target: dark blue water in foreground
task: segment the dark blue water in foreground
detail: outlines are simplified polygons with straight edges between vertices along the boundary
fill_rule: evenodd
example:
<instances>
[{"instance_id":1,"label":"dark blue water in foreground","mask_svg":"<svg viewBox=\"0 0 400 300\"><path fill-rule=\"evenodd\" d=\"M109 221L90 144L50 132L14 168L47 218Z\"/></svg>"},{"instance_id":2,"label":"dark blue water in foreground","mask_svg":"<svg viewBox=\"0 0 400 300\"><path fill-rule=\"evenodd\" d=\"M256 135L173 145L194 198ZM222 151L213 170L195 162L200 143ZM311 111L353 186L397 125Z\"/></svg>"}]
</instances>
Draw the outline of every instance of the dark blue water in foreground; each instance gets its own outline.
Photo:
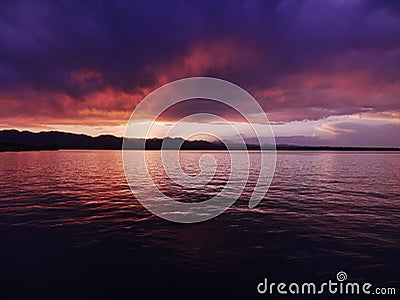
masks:
<instances>
[{"instance_id":1,"label":"dark blue water in foreground","mask_svg":"<svg viewBox=\"0 0 400 300\"><path fill-rule=\"evenodd\" d=\"M256 285L266 277L275 282L322 282L335 278L338 271L344 270L351 281L367 281L377 286L395 286L400 293L400 154L377 152L278 152L276 172L267 197L254 209L248 209L247 203L256 175L250 177L248 187L233 207L215 219L197 224L178 224L169 222L152 215L135 200L126 182L119 151L46 151L38 152L0 153L0 299L133 299L174 296L189 299L199 297L268 298L257 294ZM198 152L183 152L181 161L188 170L202 153ZM194 191L186 197L196 198L218 192L222 187L215 184L207 187L206 192ZM215 179L223 185L225 173L220 171ZM225 160L226 152L213 152L221 160ZM158 152L149 152L150 161L157 159ZM166 193L175 194L167 185L162 187ZM161 185L163 181L161 172L157 180Z\"/></svg>"}]
</instances>

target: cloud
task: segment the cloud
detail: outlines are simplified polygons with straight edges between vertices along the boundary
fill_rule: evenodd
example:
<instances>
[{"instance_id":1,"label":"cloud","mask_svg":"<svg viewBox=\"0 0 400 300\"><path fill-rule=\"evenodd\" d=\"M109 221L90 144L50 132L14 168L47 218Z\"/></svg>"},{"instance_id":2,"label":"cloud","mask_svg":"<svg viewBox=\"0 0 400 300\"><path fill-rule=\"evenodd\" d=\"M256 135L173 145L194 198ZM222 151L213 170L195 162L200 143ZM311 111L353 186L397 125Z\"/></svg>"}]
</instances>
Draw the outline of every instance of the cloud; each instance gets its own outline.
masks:
<instances>
[{"instance_id":1,"label":"cloud","mask_svg":"<svg viewBox=\"0 0 400 300\"><path fill-rule=\"evenodd\" d=\"M400 124L393 124L391 123L375 125L371 125L353 122L340 122L327 125L324 126L324 131L331 133L331 137L309 136L276 136L276 144L298 145L307 146L338 146L361 147L400 147Z\"/></svg>"},{"instance_id":2,"label":"cloud","mask_svg":"<svg viewBox=\"0 0 400 300\"><path fill-rule=\"evenodd\" d=\"M391 147L400 147L400 124L393 124L391 123L379 125L371 125L352 122L343 122L339 123L327 125L325 129L329 130L333 135L334 144L345 146L360 146Z\"/></svg>"},{"instance_id":3,"label":"cloud","mask_svg":"<svg viewBox=\"0 0 400 300\"><path fill-rule=\"evenodd\" d=\"M400 11L397 1L283 1L88 1L69 1L37 2L15 1L0 4L0 116L10 123L25 118L33 121L85 124L126 121L134 107L147 93L164 83L189 76L213 76L229 80L250 91L270 116L272 122L287 122L297 120L315 120L331 116L366 112L381 114L387 111L400 111ZM202 109L229 113L218 106L202 103ZM175 115L172 110L164 119L175 119Z\"/></svg>"}]
</instances>

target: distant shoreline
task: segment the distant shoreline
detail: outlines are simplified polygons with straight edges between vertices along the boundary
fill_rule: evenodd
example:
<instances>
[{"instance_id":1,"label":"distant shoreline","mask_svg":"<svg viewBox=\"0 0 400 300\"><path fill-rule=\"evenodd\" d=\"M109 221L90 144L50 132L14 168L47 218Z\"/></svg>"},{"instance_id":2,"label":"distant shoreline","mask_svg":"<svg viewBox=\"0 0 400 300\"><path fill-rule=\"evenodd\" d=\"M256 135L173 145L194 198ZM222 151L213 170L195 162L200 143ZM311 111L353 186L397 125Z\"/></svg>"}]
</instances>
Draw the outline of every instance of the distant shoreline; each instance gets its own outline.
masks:
<instances>
[{"instance_id":1,"label":"distant shoreline","mask_svg":"<svg viewBox=\"0 0 400 300\"><path fill-rule=\"evenodd\" d=\"M73 150L122 150L122 148L129 150L160 150L166 141L168 141L168 149L172 150L213 151L224 151L228 150L226 146L220 142L212 142L201 140L185 140L181 138L168 138L162 139L154 138L145 140L138 138L125 139L109 135L101 135L96 137L80 134L75 134L55 131L34 133L28 131L4 130L0 132L0 152L42 151ZM249 151L254 150L271 150L275 148L278 151L354 151L363 152L367 151L384 152L399 152L400 148L386 147L353 147L331 146L306 146L279 144L275 147L272 145L261 145L250 144L242 145L233 143L228 145L230 150L245 150Z\"/></svg>"},{"instance_id":2,"label":"distant shoreline","mask_svg":"<svg viewBox=\"0 0 400 300\"><path fill-rule=\"evenodd\" d=\"M336 152L400 152L400 148L376 148L354 147L281 147L277 146L276 151L316 151L327 152L331 151ZM105 150L122 151L122 148L56 148L30 148L24 147L8 148L2 148L0 144L0 153L9 152L29 152L52 151L74 150L79 151L92 150L101 151ZM213 149L209 148L205 149L198 149L194 148L192 149L178 149L181 151L228 151L228 149ZM261 151L260 149L232 149L229 151ZM145 149L145 151L161 151L161 149ZM124 149L130 151L144 151L139 149ZM269 151L274 149L262 149L262 151ZM164 149L167 150L179 150L177 149Z\"/></svg>"}]
</instances>

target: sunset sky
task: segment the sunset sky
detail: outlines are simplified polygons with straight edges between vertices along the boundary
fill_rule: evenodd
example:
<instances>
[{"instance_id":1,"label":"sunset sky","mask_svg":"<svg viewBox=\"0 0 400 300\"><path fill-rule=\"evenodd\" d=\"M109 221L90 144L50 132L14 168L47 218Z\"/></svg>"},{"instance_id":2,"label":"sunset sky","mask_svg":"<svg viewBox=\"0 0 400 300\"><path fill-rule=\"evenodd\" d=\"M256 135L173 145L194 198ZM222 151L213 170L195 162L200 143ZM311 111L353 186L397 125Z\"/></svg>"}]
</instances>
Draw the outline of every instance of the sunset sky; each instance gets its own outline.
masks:
<instances>
[{"instance_id":1,"label":"sunset sky","mask_svg":"<svg viewBox=\"0 0 400 300\"><path fill-rule=\"evenodd\" d=\"M14 129L35 131L56 130L94 135L105 134L122 135L127 121L135 106L150 92L168 82L191 76L212 76L230 81L249 91L263 108L272 124L278 143L309 145L370 146L400 146L400 1L203 1L68 1L11 1L0 3L0 129ZM168 111L157 125L162 130L188 113L197 111L215 113L230 118L229 110L210 101L200 101L193 105L182 105Z\"/></svg>"}]
</instances>

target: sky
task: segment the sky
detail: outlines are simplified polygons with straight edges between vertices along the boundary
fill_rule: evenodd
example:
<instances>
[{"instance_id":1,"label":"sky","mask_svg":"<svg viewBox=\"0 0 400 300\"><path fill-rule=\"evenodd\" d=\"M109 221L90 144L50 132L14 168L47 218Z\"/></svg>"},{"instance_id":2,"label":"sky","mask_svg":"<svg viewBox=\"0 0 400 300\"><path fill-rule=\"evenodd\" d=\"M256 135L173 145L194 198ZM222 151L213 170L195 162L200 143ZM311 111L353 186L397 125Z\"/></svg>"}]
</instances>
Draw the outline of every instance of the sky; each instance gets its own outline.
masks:
<instances>
[{"instance_id":1,"label":"sky","mask_svg":"<svg viewBox=\"0 0 400 300\"><path fill-rule=\"evenodd\" d=\"M269 118L278 143L306 145L316 145L400 147L400 1L377 1L300 1L294 0L272 1L243 0L218 1L68 1L1 1L0 7L0 128L39 131L58 130L92 135L111 134L122 136L127 122L136 105L150 92L171 81L193 76L210 76L230 81L247 90L259 103ZM227 118L234 118L229 109L212 101L205 100L181 105L167 111L156 125L158 134L162 136L170 124L195 111L215 113ZM216 125L206 122L205 127Z\"/></svg>"}]
</instances>

